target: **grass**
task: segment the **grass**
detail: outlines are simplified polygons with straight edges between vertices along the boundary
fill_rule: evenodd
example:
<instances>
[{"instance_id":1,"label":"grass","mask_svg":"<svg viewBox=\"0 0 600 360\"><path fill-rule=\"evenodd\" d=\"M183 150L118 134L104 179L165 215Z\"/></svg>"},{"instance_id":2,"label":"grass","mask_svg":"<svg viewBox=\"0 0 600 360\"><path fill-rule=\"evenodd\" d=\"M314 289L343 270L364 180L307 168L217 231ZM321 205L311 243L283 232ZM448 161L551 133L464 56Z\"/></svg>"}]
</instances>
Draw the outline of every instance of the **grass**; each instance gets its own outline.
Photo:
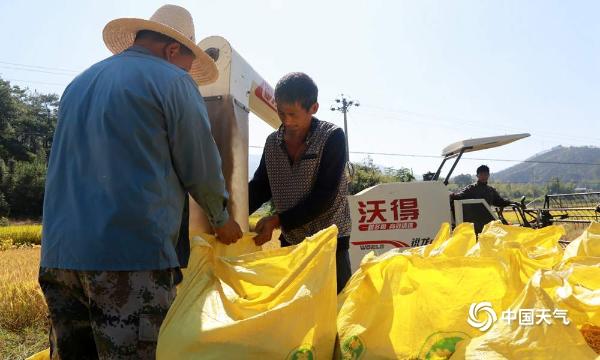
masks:
<instances>
[{"instance_id":1,"label":"grass","mask_svg":"<svg viewBox=\"0 0 600 360\"><path fill-rule=\"evenodd\" d=\"M5 250L13 246L17 246L40 245L41 243L42 225L28 224L26 225L13 225L4 227L0 227L0 250Z\"/></svg>"},{"instance_id":2,"label":"grass","mask_svg":"<svg viewBox=\"0 0 600 360\"><path fill-rule=\"evenodd\" d=\"M40 253L40 247L31 247L29 248L16 248L0 252L0 359L22 359L48 347L47 334L47 308L37 281Z\"/></svg>"},{"instance_id":3,"label":"grass","mask_svg":"<svg viewBox=\"0 0 600 360\"><path fill-rule=\"evenodd\" d=\"M17 333L0 328L0 359L24 359L38 352L48 348L48 334L46 329L35 325L34 327L26 328Z\"/></svg>"}]
</instances>

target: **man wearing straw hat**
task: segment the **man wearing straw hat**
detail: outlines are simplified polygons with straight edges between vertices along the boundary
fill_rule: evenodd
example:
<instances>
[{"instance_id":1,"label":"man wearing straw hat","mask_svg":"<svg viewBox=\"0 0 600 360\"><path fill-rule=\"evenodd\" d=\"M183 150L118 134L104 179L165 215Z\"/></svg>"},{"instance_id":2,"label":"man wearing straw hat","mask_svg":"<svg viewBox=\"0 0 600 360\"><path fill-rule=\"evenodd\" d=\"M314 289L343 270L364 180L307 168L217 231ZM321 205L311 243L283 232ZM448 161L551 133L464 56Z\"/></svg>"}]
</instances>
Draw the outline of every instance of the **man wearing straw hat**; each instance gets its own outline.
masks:
<instances>
[{"instance_id":1,"label":"man wearing straw hat","mask_svg":"<svg viewBox=\"0 0 600 360\"><path fill-rule=\"evenodd\" d=\"M51 324L51 351L53 358L72 359L154 358L158 330L174 297L179 265L175 248L187 191L203 207L220 241L229 244L241 237L240 227L229 216L226 208L228 199L217 148L211 135L206 108L196 85L214 82L219 75L212 59L196 45L192 18L188 11L178 6L166 5L157 10L150 19L117 19L107 24L103 32L105 44L115 55L90 67L69 84L61 98L58 123L50 156L44 205L42 253L39 281L49 308Z\"/></svg>"}]
</instances>

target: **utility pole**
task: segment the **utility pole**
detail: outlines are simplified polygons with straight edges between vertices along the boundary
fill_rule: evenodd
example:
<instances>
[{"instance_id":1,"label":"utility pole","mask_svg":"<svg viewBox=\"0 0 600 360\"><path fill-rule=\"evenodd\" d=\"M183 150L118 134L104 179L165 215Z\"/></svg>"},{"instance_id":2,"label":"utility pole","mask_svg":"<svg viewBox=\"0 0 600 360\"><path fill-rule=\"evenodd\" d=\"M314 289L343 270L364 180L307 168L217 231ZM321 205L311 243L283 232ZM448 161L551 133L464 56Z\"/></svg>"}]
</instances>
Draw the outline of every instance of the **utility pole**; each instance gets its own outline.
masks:
<instances>
[{"instance_id":1,"label":"utility pole","mask_svg":"<svg viewBox=\"0 0 600 360\"><path fill-rule=\"evenodd\" d=\"M346 143L346 148L347 158L349 162L348 130L347 125L347 114L349 110L353 105L357 107L361 104L357 101L352 100L341 94L341 96L335 99L336 104L331 106L331 111L339 111L343 113L344 117L344 128Z\"/></svg>"}]
</instances>

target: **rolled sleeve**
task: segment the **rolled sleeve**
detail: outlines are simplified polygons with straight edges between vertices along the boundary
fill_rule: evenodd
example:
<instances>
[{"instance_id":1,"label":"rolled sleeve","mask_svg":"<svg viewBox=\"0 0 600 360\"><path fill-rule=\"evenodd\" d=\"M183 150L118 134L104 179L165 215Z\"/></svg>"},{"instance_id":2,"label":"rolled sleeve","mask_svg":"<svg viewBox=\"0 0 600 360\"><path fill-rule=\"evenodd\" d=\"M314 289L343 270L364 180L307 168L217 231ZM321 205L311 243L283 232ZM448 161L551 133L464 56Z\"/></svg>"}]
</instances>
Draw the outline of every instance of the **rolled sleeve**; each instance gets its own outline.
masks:
<instances>
[{"instance_id":1,"label":"rolled sleeve","mask_svg":"<svg viewBox=\"0 0 600 360\"><path fill-rule=\"evenodd\" d=\"M213 226L220 227L228 221L229 217L227 210L228 193L227 193L221 167L221 160L218 149L212 136L208 115L204 101L196 85L189 76L185 74L172 83L164 103L165 115L168 137L172 160L176 172L184 188L204 210Z\"/></svg>"}]
</instances>

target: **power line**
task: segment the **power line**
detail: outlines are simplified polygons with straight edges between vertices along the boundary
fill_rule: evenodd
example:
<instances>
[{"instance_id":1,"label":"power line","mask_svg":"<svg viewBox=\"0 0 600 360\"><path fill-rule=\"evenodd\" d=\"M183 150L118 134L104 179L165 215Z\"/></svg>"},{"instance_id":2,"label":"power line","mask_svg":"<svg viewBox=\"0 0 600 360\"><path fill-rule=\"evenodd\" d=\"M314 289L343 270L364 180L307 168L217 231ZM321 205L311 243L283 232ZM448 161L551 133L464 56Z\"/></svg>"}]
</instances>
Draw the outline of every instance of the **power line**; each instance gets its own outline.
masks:
<instances>
[{"instance_id":1,"label":"power line","mask_svg":"<svg viewBox=\"0 0 600 360\"><path fill-rule=\"evenodd\" d=\"M572 162L546 161L542 161L507 159L488 158L484 158L462 157L463 160L491 161L506 162L528 163L539 164L571 165L598 166L600 166L600 163ZM445 157L436 155L412 154L393 153L381 152L371 152L355 151L351 151L350 154L371 155L393 156L402 157L425 158L430 158L441 159ZM263 149L263 146L255 146L251 145L248 147L253 148Z\"/></svg>"},{"instance_id":2,"label":"power line","mask_svg":"<svg viewBox=\"0 0 600 360\"><path fill-rule=\"evenodd\" d=\"M66 84L57 83L45 82L29 80L10 79L5 79L5 80L13 82L17 82L34 83L47 85L56 86L65 87L68 85Z\"/></svg>"},{"instance_id":3,"label":"power line","mask_svg":"<svg viewBox=\"0 0 600 360\"><path fill-rule=\"evenodd\" d=\"M34 69L20 68L16 67L6 66L0 65L0 68L13 70L22 71L32 72L49 74L73 77L76 74L70 73L63 73L51 71Z\"/></svg>"},{"instance_id":4,"label":"power line","mask_svg":"<svg viewBox=\"0 0 600 360\"><path fill-rule=\"evenodd\" d=\"M527 129L496 126L485 123L458 123L461 126L467 126L478 129L485 128L497 129L506 132L517 131L522 132L526 131L536 135L538 139L555 139L559 140L570 139L577 139L596 142L600 141L600 138L572 135L567 135L547 132L533 131ZM417 120L420 124L424 123L448 128L451 129L458 129L457 123L451 123L437 121ZM415 123L415 120L405 118L400 116L382 115L384 116L378 115L384 119L395 120L411 123Z\"/></svg>"},{"instance_id":5,"label":"power line","mask_svg":"<svg viewBox=\"0 0 600 360\"><path fill-rule=\"evenodd\" d=\"M404 109L392 109L371 105L362 105L364 107L386 112L392 114L414 116L423 118L434 119L434 121L428 123L455 128L457 123L463 125L479 128L483 126L499 129L506 131L530 131L526 129L493 125L476 121L468 120L462 118L442 116L433 114L426 114ZM79 73L80 71L70 69L41 66L10 62L0 61L0 64L10 65L13 67L5 66L0 66L2 68L20 71L26 71L66 76L71 76ZM545 131L535 131L536 134L545 134L546 137L552 137L557 139L574 138L589 140L600 141L600 138L584 136L572 135L566 136L562 134ZM393 119L410 122L411 120L403 118L388 116L389 119ZM447 119L453 122L441 121L435 121L435 119ZM66 86L61 84L44 83L48 85ZM17 81L26 82L21 80L12 80ZM43 82L36 82L41 84ZM35 83L35 81L30 82Z\"/></svg>"},{"instance_id":6,"label":"power line","mask_svg":"<svg viewBox=\"0 0 600 360\"><path fill-rule=\"evenodd\" d=\"M363 108L379 110L397 116L386 116L390 119L394 119L409 122L412 120L400 117L397 115L414 116L424 118L432 119L435 121L429 121L430 124L445 125L452 128L456 128L458 124L473 127L480 128L484 126L487 128L493 128L500 129L504 131L524 131L531 132L527 129L493 125L486 123L452 117L447 117L436 115L419 113L407 110L397 109L389 109L381 107L369 105L363 105ZM560 138L558 139L575 138L589 140L600 141L600 138L583 136L571 135L567 136L563 134L556 133L545 131L535 131L532 133L541 134L547 137ZM440 120L448 119L453 122L443 121L437 121L434 119L442 119Z\"/></svg>"},{"instance_id":7,"label":"power line","mask_svg":"<svg viewBox=\"0 0 600 360\"><path fill-rule=\"evenodd\" d=\"M67 69L40 66L0 61L0 64L12 65L10 66L0 66L2 68L13 70L34 72L65 76L72 76L79 73L79 71ZM451 117L446 117L447 119L454 120L454 123L435 121L428 123L455 128L457 123L473 127L479 128L483 125L489 127L505 130L528 131L525 129L500 126L492 126L473 121L467 121L463 119ZM432 119L444 119L444 117L438 115L426 114L400 109L389 109L370 105L364 106L363 107L374 109L397 115L406 115ZM558 139L573 138L600 141L600 138L581 136L564 135L550 132L538 131L534 133L543 134L547 137L552 137ZM37 83L40 84L58 86L66 86L66 84L51 83L47 82L19 80L13 79L9 81ZM411 120L400 117L388 116L386 118L410 122Z\"/></svg>"},{"instance_id":8,"label":"power line","mask_svg":"<svg viewBox=\"0 0 600 360\"><path fill-rule=\"evenodd\" d=\"M37 69L48 70L58 71L75 73L76 74L80 72L81 71L76 70L60 68L31 65L1 61L0 60L0 64L10 65L15 66L31 68Z\"/></svg>"},{"instance_id":9,"label":"power line","mask_svg":"<svg viewBox=\"0 0 600 360\"><path fill-rule=\"evenodd\" d=\"M463 118L443 116L432 114L426 114L404 109L393 109L370 105L362 105L363 108L369 108L386 112L398 115L402 114L406 115L432 119L450 120L453 122L432 122L436 124L446 124L447 126L456 127L456 123L476 127L486 126L504 130L529 131L527 129L493 125L492 127L490 124L478 121L468 120ZM61 75L79 74L82 71L63 68L49 67L2 61L0 61L0 64L10 65L19 67L19 68L0 66L0 67L10 69ZM535 133L548 135L557 138L576 138L600 141L600 138L583 136L567 136L557 133L545 131L535 131ZM405 119L401 119L399 120L410 121Z\"/></svg>"}]
</instances>

